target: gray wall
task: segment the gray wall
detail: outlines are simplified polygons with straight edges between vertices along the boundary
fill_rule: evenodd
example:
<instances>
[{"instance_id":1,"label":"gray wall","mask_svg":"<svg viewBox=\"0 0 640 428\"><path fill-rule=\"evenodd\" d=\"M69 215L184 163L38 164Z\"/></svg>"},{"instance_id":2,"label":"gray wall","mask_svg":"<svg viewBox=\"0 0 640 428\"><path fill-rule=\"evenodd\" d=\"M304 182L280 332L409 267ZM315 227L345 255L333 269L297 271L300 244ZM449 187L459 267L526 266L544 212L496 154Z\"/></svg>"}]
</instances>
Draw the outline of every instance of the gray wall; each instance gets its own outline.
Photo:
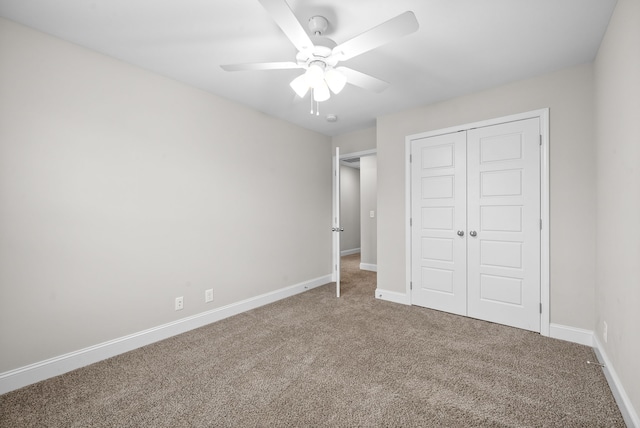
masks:
<instances>
[{"instance_id":1,"label":"gray wall","mask_svg":"<svg viewBox=\"0 0 640 428\"><path fill-rule=\"evenodd\" d=\"M595 199L595 147L593 123L593 75L591 63L435 104L379 118L377 130L378 165L378 288L405 294L405 217L405 136L421 132L433 130L549 107L550 111L550 222L550 275L551 323L592 330L594 322L596 197Z\"/></svg>"},{"instance_id":2,"label":"gray wall","mask_svg":"<svg viewBox=\"0 0 640 428\"><path fill-rule=\"evenodd\" d=\"M113 59L0 19L0 304L0 373L319 277L331 274L331 138L291 125L207 93ZM204 289L214 288L214 303L204 304ZM184 311L174 312L174 297L184 296Z\"/></svg>"},{"instance_id":3,"label":"gray wall","mask_svg":"<svg viewBox=\"0 0 640 428\"><path fill-rule=\"evenodd\" d=\"M340 215L341 225L344 229L340 237L341 251L360 250L361 233L360 204L360 170L352 167L341 165L340 170L341 174L340 179L341 194L340 195Z\"/></svg>"},{"instance_id":4,"label":"gray wall","mask_svg":"<svg viewBox=\"0 0 640 428\"><path fill-rule=\"evenodd\" d=\"M335 153L335 148L340 146L340 154L342 155L352 153L356 153L376 149L376 128L372 127L338 136L332 137L332 152Z\"/></svg>"},{"instance_id":5,"label":"gray wall","mask_svg":"<svg viewBox=\"0 0 640 428\"><path fill-rule=\"evenodd\" d=\"M361 203L361 264L365 264L370 269L375 269L377 264L377 155L363 156L360 161ZM370 217L370 211L374 211L374 218Z\"/></svg>"},{"instance_id":6,"label":"gray wall","mask_svg":"<svg viewBox=\"0 0 640 428\"><path fill-rule=\"evenodd\" d=\"M640 138L638 132L638 122L640 118L640 2L632 0L619 0L595 62L597 177L597 241L596 322L593 327L600 343L604 348L636 411L640 411L640 258ZM608 340L603 340L603 322L608 324Z\"/></svg>"}]
</instances>

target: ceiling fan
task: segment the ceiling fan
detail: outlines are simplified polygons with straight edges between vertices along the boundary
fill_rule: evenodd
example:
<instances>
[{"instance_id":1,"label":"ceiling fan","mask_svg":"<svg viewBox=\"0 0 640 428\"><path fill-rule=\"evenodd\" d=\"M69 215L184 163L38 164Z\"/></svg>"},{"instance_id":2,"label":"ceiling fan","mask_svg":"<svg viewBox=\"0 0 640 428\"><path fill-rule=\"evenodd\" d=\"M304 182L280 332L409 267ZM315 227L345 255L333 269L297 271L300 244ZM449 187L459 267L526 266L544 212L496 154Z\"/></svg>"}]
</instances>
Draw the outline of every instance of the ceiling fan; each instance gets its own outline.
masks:
<instances>
[{"instance_id":1,"label":"ceiling fan","mask_svg":"<svg viewBox=\"0 0 640 428\"><path fill-rule=\"evenodd\" d=\"M339 45L332 40L322 36L329 24L326 18L317 15L309 19L309 28L313 38L313 42L298 20L285 0L259 0L298 51L295 61L221 65L222 69L229 71L295 69L305 69L304 73L293 80L290 85L301 99L311 90L313 100L317 103L328 100L331 92L338 94L344 87L347 82L353 85L379 93L388 87L388 83L372 76L343 66L338 66L339 62L347 60L381 46L393 40L417 31L419 25L413 12L407 11L370 29L359 35Z\"/></svg>"}]
</instances>

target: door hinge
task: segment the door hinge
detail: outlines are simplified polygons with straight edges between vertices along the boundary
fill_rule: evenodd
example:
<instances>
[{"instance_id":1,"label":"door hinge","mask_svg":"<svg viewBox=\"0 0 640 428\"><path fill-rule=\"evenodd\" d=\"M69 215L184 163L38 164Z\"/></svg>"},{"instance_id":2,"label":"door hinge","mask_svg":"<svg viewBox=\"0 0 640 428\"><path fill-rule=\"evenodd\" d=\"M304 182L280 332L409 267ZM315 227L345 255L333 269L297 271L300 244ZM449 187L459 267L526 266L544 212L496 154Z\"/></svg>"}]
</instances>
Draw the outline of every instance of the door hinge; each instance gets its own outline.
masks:
<instances>
[{"instance_id":1,"label":"door hinge","mask_svg":"<svg viewBox=\"0 0 640 428\"><path fill-rule=\"evenodd\" d=\"M542 136L540 133L539 138L539 145L542 146Z\"/></svg>"},{"instance_id":2,"label":"door hinge","mask_svg":"<svg viewBox=\"0 0 640 428\"><path fill-rule=\"evenodd\" d=\"M409 161L410 159L410 163L412 163L412 154L410 154L409 159L410 157Z\"/></svg>"},{"instance_id":3,"label":"door hinge","mask_svg":"<svg viewBox=\"0 0 640 428\"><path fill-rule=\"evenodd\" d=\"M412 290L412 281L410 281L410 290Z\"/></svg>"},{"instance_id":4,"label":"door hinge","mask_svg":"<svg viewBox=\"0 0 640 428\"><path fill-rule=\"evenodd\" d=\"M540 225L540 229L541 231L543 227L543 223L541 218L539 223Z\"/></svg>"},{"instance_id":5,"label":"door hinge","mask_svg":"<svg viewBox=\"0 0 640 428\"><path fill-rule=\"evenodd\" d=\"M412 218L410 218L410 228L412 225Z\"/></svg>"},{"instance_id":6,"label":"door hinge","mask_svg":"<svg viewBox=\"0 0 640 428\"><path fill-rule=\"evenodd\" d=\"M542 314L542 303L540 303L539 306L540 314Z\"/></svg>"}]
</instances>

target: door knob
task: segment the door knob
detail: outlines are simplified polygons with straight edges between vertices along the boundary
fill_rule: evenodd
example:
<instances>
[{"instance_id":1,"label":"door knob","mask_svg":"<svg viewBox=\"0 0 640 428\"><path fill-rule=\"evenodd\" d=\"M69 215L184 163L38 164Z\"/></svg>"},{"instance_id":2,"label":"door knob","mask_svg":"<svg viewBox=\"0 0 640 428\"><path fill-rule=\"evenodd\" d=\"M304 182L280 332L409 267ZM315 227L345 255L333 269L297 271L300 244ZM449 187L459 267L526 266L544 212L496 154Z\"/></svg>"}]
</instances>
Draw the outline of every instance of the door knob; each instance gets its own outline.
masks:
<instances>
[{"instance_id":1,"label":"door knob","mask_svg":"<svg viewBox=\"0 0 640 428\"><path fill-rule=\"evenodd\" d=\"M469 235L473 237L477 236L477 232L475 231L470 231Z\"/></svg>"},{"instance_id":2,"label":"door knob","mask_svg":"<svg viewBox=\"0 0 640 428\"><path fill-rule=\"evenodd\" d=\"M464 236L464 231L460 230L458 230L457 233L457 235L461 237Z\"/></svg>"}]
</instances>

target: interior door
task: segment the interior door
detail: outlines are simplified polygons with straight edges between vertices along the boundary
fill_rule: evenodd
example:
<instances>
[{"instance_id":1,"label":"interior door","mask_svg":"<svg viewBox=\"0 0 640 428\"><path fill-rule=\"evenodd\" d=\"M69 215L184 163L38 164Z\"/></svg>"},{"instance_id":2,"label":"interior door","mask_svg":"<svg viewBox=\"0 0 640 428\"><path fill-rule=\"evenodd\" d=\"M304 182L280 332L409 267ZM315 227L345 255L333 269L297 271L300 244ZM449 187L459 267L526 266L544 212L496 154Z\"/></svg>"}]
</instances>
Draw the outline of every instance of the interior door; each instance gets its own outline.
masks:
<instances>
[{"instance_id":1,"label":"interior door","mask_svg":"<svg viewBox=\"0 0 640 428\"><path fill-rule=\"evenodd\" d=\"M340 239L340 232L343 230L340 224L340 154L339 147L336 147L335 156L333 160L333 222L332 226L333 244L333 278L336 284L336 296L340 298L340 268L341 258Z\"/></svg>"},{"instance_id":2,"label":"interior door","mask_svg":"<svg viewBox=\"0 0 640 428\"><path fill-rule=\"evenodd\" d=\"M468 262L468 316L539 332L540 324L540 127L538 118L524 120L469 130L467 136L467 194L468 236L467 240Z\"/></svg>"},{"instance_id":3,"label":"interior door","mask_svg":"<svg viewBox=\"0 0 640 428\"><path fill-rule=\"evenodd\" d=\"M425 138L413 141L411 149L412 157L412 271L412 303L457 314L466 315L466 161L466 141L465 132Z\"/></svg>"}]
</instances>

